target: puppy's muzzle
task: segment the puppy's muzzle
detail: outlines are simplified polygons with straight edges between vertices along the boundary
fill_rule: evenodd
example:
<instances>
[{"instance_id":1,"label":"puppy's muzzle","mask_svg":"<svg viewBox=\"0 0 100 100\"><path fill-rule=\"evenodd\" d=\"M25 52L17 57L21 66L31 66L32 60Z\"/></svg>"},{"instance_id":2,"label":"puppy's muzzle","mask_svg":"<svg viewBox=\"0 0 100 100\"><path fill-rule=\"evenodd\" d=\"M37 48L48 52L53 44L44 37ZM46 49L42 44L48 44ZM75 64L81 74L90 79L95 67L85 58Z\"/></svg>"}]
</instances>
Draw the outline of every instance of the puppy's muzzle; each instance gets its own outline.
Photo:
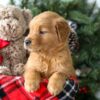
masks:
<instances>
[{"instance_id":1,"label":"puppy's muzzle","mask_svg":"<svg viewBox=\"0 0 100 100\"><path fill-rule=\"evenodd\" d=\"M31 44L31 40L27 39L25 39L24 42L26 46L29 46Z\"/></svg>"}]
</instances>

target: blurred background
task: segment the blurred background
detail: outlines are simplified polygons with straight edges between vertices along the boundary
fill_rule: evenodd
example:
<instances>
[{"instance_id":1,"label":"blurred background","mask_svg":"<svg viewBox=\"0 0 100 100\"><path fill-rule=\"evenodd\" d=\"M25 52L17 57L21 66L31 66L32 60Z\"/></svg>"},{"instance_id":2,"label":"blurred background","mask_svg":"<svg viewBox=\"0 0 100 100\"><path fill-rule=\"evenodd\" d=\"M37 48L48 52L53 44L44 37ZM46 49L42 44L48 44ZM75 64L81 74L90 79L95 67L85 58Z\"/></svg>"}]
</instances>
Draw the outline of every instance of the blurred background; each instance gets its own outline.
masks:
<instances>
[{"instance_id":1,"label":"blurred background","mask_svg":"<svg viewBox=\"0 0 100 100\"><path fill-rule=\"evenodd\" d=\"M76 96L76 100L100 100L100 0L0 0L0 4L6 5L9 4L16 5L22 8L27 8L31 10L34 16L41 12L48 10L54 11L58 13L68 20L72 21L73 24L78 37L79 45L77 45L78 47L78 49L73 52L72 55L77 76L78 76L80 85L79 86L79 90L77 95Z\"/></svg>"}]
</instances>

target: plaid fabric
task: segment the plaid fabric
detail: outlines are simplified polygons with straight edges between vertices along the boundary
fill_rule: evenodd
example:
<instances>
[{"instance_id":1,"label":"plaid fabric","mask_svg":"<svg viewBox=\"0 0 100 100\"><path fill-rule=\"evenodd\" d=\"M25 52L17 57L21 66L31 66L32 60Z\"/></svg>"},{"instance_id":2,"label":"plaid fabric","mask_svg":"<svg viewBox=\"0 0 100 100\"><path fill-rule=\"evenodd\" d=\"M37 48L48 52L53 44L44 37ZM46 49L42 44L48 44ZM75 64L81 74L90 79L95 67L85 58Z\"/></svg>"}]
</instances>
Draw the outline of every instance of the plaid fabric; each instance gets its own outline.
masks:
<instances>
[{"instance_id":1,"label":"plaid fabric","mask_svg":"<svg viewBox=\"0 0 100 100\"><path fill-rule=\"evenodd\" d=\"M12 76L0 75L0 100L75 100L75 98L74 98L76 93L78 89L78 85L77 82L76 82L72 79L70 79L67 81L66 82L64 89L60 94L55 97L51 95L48 91L46 87L47 87L47 83L49 82L45 81L41 83L40 84L40 89L35 92L31 93L29 93L24 89L23 85L24 81L22 77L16 76Z\"/></svg>"}]
</instances>

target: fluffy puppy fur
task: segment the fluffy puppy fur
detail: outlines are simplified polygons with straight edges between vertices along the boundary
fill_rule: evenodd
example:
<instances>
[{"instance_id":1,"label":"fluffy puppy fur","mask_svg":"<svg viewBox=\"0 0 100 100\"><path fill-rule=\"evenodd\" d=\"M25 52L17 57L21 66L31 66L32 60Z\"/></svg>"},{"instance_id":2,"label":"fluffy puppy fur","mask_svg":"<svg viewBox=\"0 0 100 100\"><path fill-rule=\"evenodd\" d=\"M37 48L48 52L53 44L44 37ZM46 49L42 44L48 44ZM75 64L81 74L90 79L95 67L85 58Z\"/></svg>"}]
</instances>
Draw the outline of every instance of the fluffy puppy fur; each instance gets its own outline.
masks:
<instances>
[{"instance_id":1,"label":"fluffy puppy fur","mask_svg":"<svg viewBox=\"0 0 100 100\"><path fill-rule=\"evenodd\" d=\"M68 40L69 32L71 31L70 28L66 22L66 20L62 17L56 13L49 11L47 11L40 14L33 18L29 25L30 31L27 37L25 38L24 45L25 48L30 51L30 55L27 62L25 66L25 74L24 72L25 83L24 85L26 90L30 92L33 91L37 90L39 87L39 83L43 80L41 79L47 78L49 82L47 87L49 91L52 95L56 95L60 93L63 89L66 79L67 78L70 76L75 76L75 72L73 66L70 52L68 44Z\"/></svg>"}]
</instances>

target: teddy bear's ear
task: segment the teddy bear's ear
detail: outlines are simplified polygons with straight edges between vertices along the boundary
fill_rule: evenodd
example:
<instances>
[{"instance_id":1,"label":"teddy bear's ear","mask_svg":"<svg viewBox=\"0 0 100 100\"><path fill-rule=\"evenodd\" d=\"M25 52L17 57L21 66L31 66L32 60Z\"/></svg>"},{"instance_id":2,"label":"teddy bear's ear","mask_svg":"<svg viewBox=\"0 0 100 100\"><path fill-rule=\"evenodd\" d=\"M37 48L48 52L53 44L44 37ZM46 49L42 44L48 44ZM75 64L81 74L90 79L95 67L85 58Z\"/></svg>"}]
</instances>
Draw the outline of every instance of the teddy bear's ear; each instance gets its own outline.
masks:
<instances>
[{"instance_id":1,"label":"teddy bear's ear","mask_svg":"<svg viewBox=\"0 0 100 100\"><path fill-rule=\"evenodd\" d=\"M4 10L4 6L2 5L0 5L0 20L2 17L2 12L1 14L2 10L3 8Z\"/></svg>"},{"instance_id":2,"label":"teddy bear's ear","mask_svg":"<svg viewBox=\"0 0 100 100\"><path fill-rule=\"evenodd\" d=\"M27 26L32 18L32 14L30 10L28 9L22 9L22 12L25 19Z\"/></svg>"}]
</instances>

